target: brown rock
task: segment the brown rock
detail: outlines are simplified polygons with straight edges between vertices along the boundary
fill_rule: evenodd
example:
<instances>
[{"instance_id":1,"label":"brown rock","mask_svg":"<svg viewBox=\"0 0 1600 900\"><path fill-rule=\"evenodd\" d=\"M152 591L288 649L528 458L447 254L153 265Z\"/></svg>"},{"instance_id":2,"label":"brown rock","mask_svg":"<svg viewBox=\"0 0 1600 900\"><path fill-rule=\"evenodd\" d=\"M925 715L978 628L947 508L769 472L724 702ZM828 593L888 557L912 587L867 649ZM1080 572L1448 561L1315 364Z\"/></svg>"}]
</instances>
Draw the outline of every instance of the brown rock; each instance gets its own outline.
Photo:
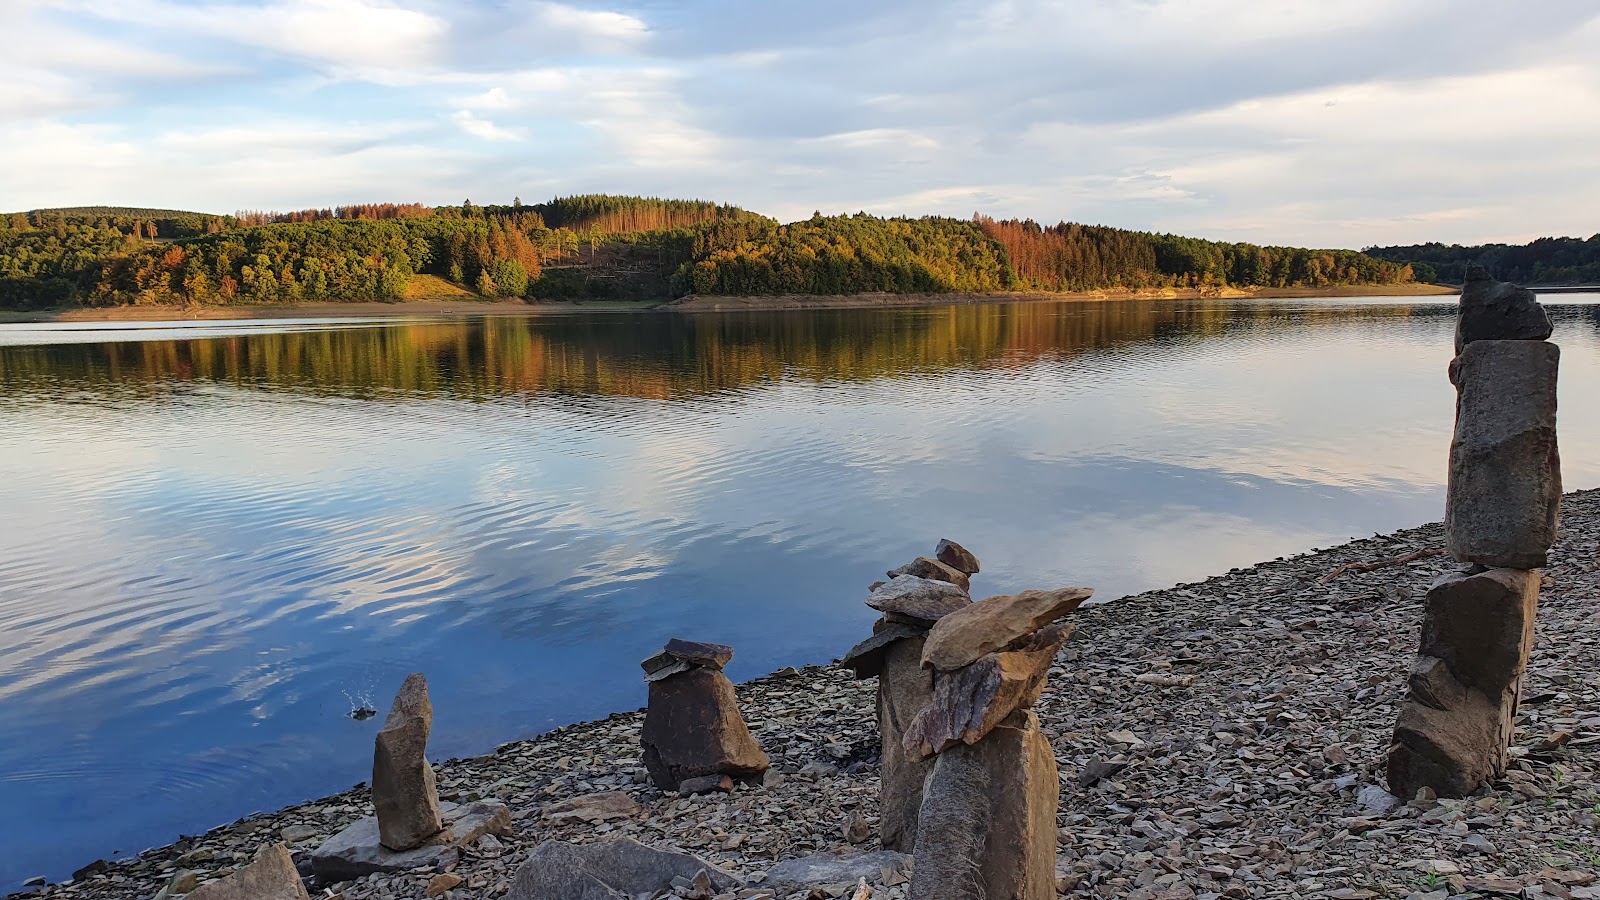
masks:
<instances>
[{"instance_id":1,"label":"brown rock","mask_svg":"<svg viewBox=\"0 0 1600 900\"><path fill-rule=\"evenodd\" d=\"M935 673L932 700L911 724L902 738L905 752L911 759L923 759L961 743L975 744L1018 709L1033 706L1045 685L1049 668L1059 650L1072 633L1073 625L1055 624L1020 639L1005 651L989 654L956 671Z\"/></svg>"},{"instance_id":2,"label":"brown rock","mask_svg":"<svg viewBox=\"0 0 1600 900\"><path fill-rule=\"evenodd\" d=\"M1561 484L1556 428L1557 378L1560 352L1558 346L1540 341L1482 340L1469 343L1458 358L1457 377L1459 392L1456 423L1450 454L1445 523L1449 550L1456 559L1491 567L1530 569L1543 567L1557 531Z\"/></svg>"},{"instance_id":3,"label":"brown rock","mask_svg":"<svg viewBox=\"0 0 1600 900\"><path fill-rule=\"evenodd\" d=\"M923 653L923 664L947 673L968 665L985 655L1004 648L1074 610L1094 592L1089 588L1065 588L1051 591L1026 591L1018 595L992 597L942 617L931 629Z\"/></svg>"},{"instance_id":4,"label":"brown rock","mask_svg":"<svg viewBox=\"0 0 1600 900\"><path fill-rule=\"evenodd\" d=\"M433 770L426 759L426 745L431 728L432 710L425 677L418 672L408 676L396 697L383 729L376 735L372 790L382 844L392 850L401 851L419 847L443 828Z\"/></svg>"},{"instance_id":5,"label":"brown rock","mask_svg":"<svg viewBox=\"0 0 1600 900\"><path fill-rule=\"evenodd\" d=\"M442 873L434 876L430 880L427 890L427 897L440 897L462 884L463 880L460 876L450 873Z\"/></svg>"},{"instance_id":6,"label":"brown rock","mask_svg":"<svg viewBox=\"0 0 1600 900\"><path fill-rule=\"evenodd\" d=\"M187 895L188 900L309 900L308 894L286 845L281 843L261 846L249 864L223 879L202 885Z\"/></svg>"},{"instance_id":7,"label":"brown rock","mask_svg":"<svg viewBox=\"0 0 1600 900\"><path fill-rule=\"evenodd\" d=\"M880 839L884 849L911 852L914 847L924 784L933 764L931 759L914 758L904 750L904 732L932 701L933 673L921 666L924 635L918 634L892 643L885 648L877 695L877 710L881 744L880 785Z\"/></svg>"},{"instance_id":8,"label":"brown rock","mask_svg":"<svg viewBox=\"0 0 1600 900\"><path fill-rule=\"evenodd\" d=\"M952 584L964 591L970 590L970 580L968 575L938 560L927 557L919 557L913 562L887 572L887 576L892 579L901 575L908 575Z\"/></svg>"},{"instance_id":9,"label":"brown rock","mask_svg":"<svg viewBox=\"0 0 1600 900\"><path fill-rule=\"evenodd\" d=\"M1388 763L1391 792L1409 798L1421 787L1431 788L1438 796L1463 797L1505 771L1517 710L1517 700L1533 642L1539 583L1538 572L1493 568L1482 573L1447 575L1428 591L1419 657L1408 684L1409 695L1401 710Z\"/></svg>"},{"instance_id":10,"label":"brown rock","mask_svg":"<svg viewBox=\"0 0 1600 900\"><path fill-rule=\"evenodd\" d=\"M648 706L641 733L644 761L656 786L663 790L676 791L683 780L709 775L727 775L739 779L758 777L768 769L771 763L747 728L737 706L733 686L721 671L709 668L696 668L650 684Z\"/></svg>"},{"instance_id":11,"label":"brown rock","mask_svg":"<svg viewBox=\"0 0 1600 900\"><path fill-rule=\"evenodd\" d=\"M969 594L952 584L908 575L900 575L872 592L866 602L869 607L905 619L921 622L931 623L956 610L969 606L972 602Z\"/></svg>"},{"instance_id":12,"label":"brown rock","mask_svg":"<svg viewBox=\"0 0 1600 900\"><path fill-rule=\"evenodd\" d=\"M940 561L963 573L970 575L979 573L980 567L977 557L960 545L947 539L942 539L937 543L935 556Z\"/></svg>"},{"instance_id":13,"label":"brown rock","mask_svg":"<svg viewBox=\"0 0 1600 900\"><path fill-rule=\"evenodd\" d=\"M553 823L559 823L570 820L598 823L614 819L627 819L639 814L642 810L638 803L626 793L618 791L610 791L600 793L584 795L546 805L541 812L541 818Z\"/></svg>"},{"instance_id":14,"label":"brown rock","mask_svg":"<svg viewBox=\"0 0 1600 900\"><path fill-rule=\"evenodd\" d=\"M1492 279L1482 268L1470 273L1462 290L1455 342L1455 349L1458 355L1467 344L1480 340L1545 340L1551 336L1553 329L1551 319L1532 291Z\"/></svg>"},{"instance_id":15,"label":"brown rock","mask_svg":"<svg viewBox=\"0 0 1600 900\"><path fill-rule=\"evenodd\" d=\"M880 621L873 636L857 644L847 652L841 664L854 670L856 678L861 679L879 676L883 670L885 657L889 646L895 642L912 638L922 638L926 633L926 629L910 625ZM919 651L921 646L920 639L918 643Z\"/></svg>"},{"instance_id":16,"label":"brown rock","mask_svg":"<svg viewBox=\"0 0 1600 900\"><path fill-rule=\"evenodd\" d=\"M956 746L936 756L921 809L909 896L924 900L1052 900L1056 897L1056 815L1059 799L1058 773L1053 752L1033 712L1020 709L976 744Z\"/></svg>"}]
</instances>

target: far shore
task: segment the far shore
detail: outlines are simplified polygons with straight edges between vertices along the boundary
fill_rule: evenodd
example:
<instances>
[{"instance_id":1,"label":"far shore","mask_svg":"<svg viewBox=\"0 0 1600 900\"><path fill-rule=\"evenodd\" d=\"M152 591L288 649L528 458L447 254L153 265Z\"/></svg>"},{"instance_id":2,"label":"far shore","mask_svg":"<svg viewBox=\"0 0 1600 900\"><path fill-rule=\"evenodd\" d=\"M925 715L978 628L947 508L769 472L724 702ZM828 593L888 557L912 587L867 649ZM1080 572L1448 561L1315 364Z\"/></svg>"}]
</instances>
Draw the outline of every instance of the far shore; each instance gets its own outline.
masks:
<instances>
[{"instance_id":1,"label":"far shore","mask_svg":"<svg viewBox=\"0 0 1600 900\"><path fill-rule=\"evenodd\" d=\"M1004 303L1115 300L1266 299L1438 296L1459 293L1457 288L1428 284L1317 287L1313 288L1110 290L1075 292L914 293L906 294L875 293L844 295L693 296L676 300L644 301L554 301L526 302L518 299L478 300L421 298L392 303L372 302L197 306L157 305L89 308L77 307L22 311L0 311L0 323L229 320L250 319L388 317L447 317L497 315L558 315L660 311L683 312L719 312L741 310L769 310L916 307Z\"/></svg>"}]
</instances>

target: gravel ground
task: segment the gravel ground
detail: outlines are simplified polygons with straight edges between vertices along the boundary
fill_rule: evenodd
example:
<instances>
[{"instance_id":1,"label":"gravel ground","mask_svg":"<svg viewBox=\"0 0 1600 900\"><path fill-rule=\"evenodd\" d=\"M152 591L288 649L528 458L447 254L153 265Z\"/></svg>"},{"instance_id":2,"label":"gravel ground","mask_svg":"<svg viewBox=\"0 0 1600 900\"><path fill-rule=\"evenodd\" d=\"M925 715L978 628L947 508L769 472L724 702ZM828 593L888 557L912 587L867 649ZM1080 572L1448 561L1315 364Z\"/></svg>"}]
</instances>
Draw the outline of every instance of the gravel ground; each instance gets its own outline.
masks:
<instances>
[{"instance_id":1,"label":"gravel ground","mask_svg":"<svg viewBox=\"0 0 1600 900\"><path fill-rule=\"evenodd\" d=\"M1063 894L1112 898L1417 897L1435 900L1470 894L1600 899L1600 490L1566 496L1562 537L1546 570L1533 661L1526 681L1512 769L1503 781L1467 800L1418 800L1383 810L1383 758L1418 637L1422 598L1429 582L1455 564L1441 555L1323 580L1343 565L1373 563L1444 546L1439 524L1346 544L1079 611L1077 633L1052 668L1051 687L1037 708L1061 764L1058 881ZM775 861L821 851L877 850L874 836L853 844L877 820L875 686L830 666L778 673L738 688L746 718L781 773L765 786L700 797L666 796L648 785L637 754L641 712L625 713L503 746L493 754L437 766L444 799L501 798L516 816L518 838L477 844L452 874L462 879L447 898L500 898L525 853L547 837L585 843L619 834L696 853L753 882L744 897L761 897L760 878ZM226 826L35 894L52 898L151 898L231 870L265 841L288 839L302 859L304 852L371 808L364 790L354 791ZM313 893L350 899L425 897L434 872L372 877ZM637 804L610 797L608 818L548 817L555 805L603 792L623 792ZM905 884L876 885L876 898L904 898ZM854 886L836 885L814 896L853 896Z\"/></svg>"}]
</instances>

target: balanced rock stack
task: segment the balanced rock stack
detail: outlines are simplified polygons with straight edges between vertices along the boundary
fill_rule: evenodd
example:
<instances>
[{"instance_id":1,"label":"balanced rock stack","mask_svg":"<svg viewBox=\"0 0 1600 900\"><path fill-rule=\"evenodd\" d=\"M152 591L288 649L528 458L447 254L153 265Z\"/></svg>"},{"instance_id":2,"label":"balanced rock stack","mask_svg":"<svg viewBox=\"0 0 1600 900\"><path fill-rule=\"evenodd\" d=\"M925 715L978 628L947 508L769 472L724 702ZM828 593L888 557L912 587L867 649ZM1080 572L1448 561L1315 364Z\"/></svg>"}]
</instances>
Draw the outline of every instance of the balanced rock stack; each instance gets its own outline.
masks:
<instances>
[{"instance_id":1,"label":"balanced rock stack","mask_svg":"<svg viewBox=\"0 0 1600 900\"><path fill-rule=\"evenodd\" d=\"M406 678L375 741L372 790L376 815L355 821L310 854L313 874L325 881L348 880L376 872L396 872L424 866L449 865L458 859L460 848L487 834L509 837L512 833L510 810L499 801L478 801L466 805L440 804L433 771L425 756L432 723L432 708L425 677L416 672Z\"/></svg>"},{"instance_id":2,"label":"balanced rock stack","mask_svg":"<svg viewBox=\"0 0 1600 900\"><path fill-rule=\"evenodd\" d=\"M1420 650L1408 680L1408 698L1401 708L1387 764L1390 791L1407 799L1426 786L1440 796L1462 797L1505 772L1521 683L1533 642L1540 573L1556 535L1561 489L1556 429L1558 347L1546 341L1552 332L1551 320L1532 292L1493 280L1476 266L1463 289L1450 378L1458 390L1457 414L1450 452L1445 523L1449 553L1469 567L1434 584L1427 594Z\"/></svg>"},{"instance_id":3,"label":"balanced rock stack","mask_svg":"<svg viewBox=\"0 0 1600 900\"><path fill-rule=\"evenodd\" d=\"M662 790L696 793L731 789L734 779L748 782L760 779L770 767L770 761L741 718L732 685L722 670L734 653L728 646L672 639L661 652L641 663L649 687L647 712L641 731L643 760L653 782Z\"/></svg>"},{"instance_id":4,"label":"balanced rock stack","mask_svg":"<svg viewBox=\"0 0 1600 900\"><path fill-rule=\"evenodd\" d=\"M848 651L842 664L855 670L856 678L878 677L877 710L881 742L880 840L886 849L909 853L914 849L924 783L933 766L932 758L914 757L905 751L902 737L913 721L925 710L933 697L933 674L921 665L926 634L943 616L972 604L968 591L970 576L979 573L979 560L964 548L948 540L939 541L934 558L922 557L887 574L891 580L874 585L866 604L885 614L874 626L874 635Z\"/></svg>"},{"instance_id":5,"label":"balanced rock stack","mask_svg":"<svg viewBox=\"0 0 1600 900\"><path fill-rule=\"evenodd\" d=\"M920 663L934 674L932 700L904 732L902 747L911 759L933 758L919 812L910 895L921 900L1048 900L1056 896L1055 861L1059 781L1054 752L1031 709L1046 685L1049 668L1073 627L1056 623L1093 594L1090 588L1065 588L989 598L945 615L929 630Z\"/></svg>"}]
</instances>

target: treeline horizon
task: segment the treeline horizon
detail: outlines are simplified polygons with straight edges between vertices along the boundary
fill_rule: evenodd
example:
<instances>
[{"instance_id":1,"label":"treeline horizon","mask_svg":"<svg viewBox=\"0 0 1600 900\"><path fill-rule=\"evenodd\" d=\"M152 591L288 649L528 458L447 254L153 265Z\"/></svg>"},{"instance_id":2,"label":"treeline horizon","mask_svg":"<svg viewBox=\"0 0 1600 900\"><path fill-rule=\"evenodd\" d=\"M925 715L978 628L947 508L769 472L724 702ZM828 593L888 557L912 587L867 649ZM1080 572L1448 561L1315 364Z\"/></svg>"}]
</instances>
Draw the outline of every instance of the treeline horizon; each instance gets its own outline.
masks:
<instances>
[{"instance_id":1,"label":"treeline horizon","mask_svg":"<svg viewBox=\"0 0 1600 900\"><path fill-rule=\"evenodd\" d=\"M1018 219L820 215L788 224L734 206L706 201L606 195L577 195L534 204L433 206L417 203L370 203L278 212L242 210L233 215L119 207L79 207L0 215L0 308L149 304L265 304L322 301L393 301L406 298L419 276L435 276L485 298L659 300L686 294L846 294L876 292L918 293L1176 288L1253 288L1407 283L1426 279L1398 247L1371 252L1262 246L1063 222L1050 226Z\"/></svg>"}]
</instances>

